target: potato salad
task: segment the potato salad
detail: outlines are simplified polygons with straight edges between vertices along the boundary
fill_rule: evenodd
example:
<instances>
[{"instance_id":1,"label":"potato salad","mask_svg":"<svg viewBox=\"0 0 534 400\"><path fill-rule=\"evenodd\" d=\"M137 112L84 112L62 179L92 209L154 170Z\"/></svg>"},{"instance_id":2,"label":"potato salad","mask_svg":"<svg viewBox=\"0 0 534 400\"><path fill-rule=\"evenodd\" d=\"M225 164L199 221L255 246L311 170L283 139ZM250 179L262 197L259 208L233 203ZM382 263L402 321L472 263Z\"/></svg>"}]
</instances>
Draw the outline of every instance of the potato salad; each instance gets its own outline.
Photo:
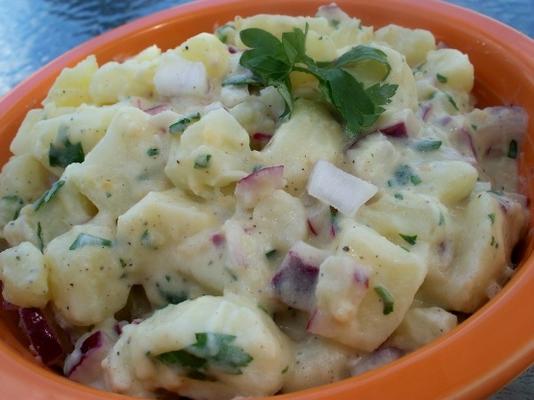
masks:
<instances>
[{"instance_id":1,"label":"potato salad","mask_svg":"<svg viewBox=\"0 0 534 400\"><path fill-rule=\"evenodd\" d=\"M40 107L29 111L11 144L12 155L0 174L0 235L5 245L0 257L0 277L5 308L19 318L20 327L39 362L63 372L67 378L99 389L148 398L183 396L197 400L220 400L291 392L355 376L399 358L444 335L495 295L515 271L511 253L527 228L528 214L517 167L527 123L525 110L512 106L477 107L472 93L475 72L468 55L437 41L430 31L393 25L371 27L332 4L321 7L315 16L257 15L245 18L238 17L208 33L201 33L166 51L154 45L125 60L98 64L94 55L61 72Z\"/></svg>"}]
</instances>

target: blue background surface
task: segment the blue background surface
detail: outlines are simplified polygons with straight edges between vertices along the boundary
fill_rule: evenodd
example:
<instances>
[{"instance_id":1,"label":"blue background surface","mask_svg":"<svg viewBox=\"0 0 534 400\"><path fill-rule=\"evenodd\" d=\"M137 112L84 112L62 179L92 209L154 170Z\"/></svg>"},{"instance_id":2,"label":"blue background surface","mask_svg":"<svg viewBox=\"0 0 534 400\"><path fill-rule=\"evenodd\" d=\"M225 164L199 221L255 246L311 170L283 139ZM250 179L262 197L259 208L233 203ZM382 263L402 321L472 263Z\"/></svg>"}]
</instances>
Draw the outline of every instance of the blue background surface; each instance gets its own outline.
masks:
<instances>
[{"instance_id":1,"label":"blue background surface","mask_svg":"<svg viewBox=\"0 0 534 400\"><path fill-rule=\"evenodd\" d=\"M187 2L182 0L0 0L0 96L6 93L9 89L43 65L68 50L94 36L139 17L173 6ZM534 0L454 0L450 2L468 7L500 20L533 37L534 33Z\"/></svg>"},{"instance_id":2,"label":"blue background surface","mask_svg":"<svg viewBox=\"0 0 534 400\"><path fill-rule=\"evenodd\" d=\"M43 65L68 50L94 36L139 17L173 6L187 2L182 0L0 0L0 96L4 94L19 82ZM450 2L476 10L510 25L531 37L534 37L534 0L454 0ZM515 400L534 399L534 366L518 379L492 397L493 400L511 399Z\"/></svg>"}]
</instances>

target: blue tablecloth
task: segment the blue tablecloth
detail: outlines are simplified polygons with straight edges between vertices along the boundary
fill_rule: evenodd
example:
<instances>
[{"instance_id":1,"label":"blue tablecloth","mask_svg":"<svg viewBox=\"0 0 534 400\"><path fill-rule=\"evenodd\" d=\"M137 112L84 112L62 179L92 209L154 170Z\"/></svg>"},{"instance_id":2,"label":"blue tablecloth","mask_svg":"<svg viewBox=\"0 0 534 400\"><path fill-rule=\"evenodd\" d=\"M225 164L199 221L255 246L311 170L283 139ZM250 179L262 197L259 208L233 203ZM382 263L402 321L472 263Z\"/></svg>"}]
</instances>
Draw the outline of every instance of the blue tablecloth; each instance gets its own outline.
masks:
<instances>
[{"instance_id":1,"label":"blue tablecloth","mask_svg":"<svg viewBox=\"0 0 534 400\"><path fill-rule=\"evenodd\" d=\"M112 28L134 19L188 1L180 0L0 0L0 97L20 81L51 60L88 39ZM471 8L508 24L532 37L534 36L534 0L452 0L451 2ZM494 400L510 399L519 400L534 399L534 367L494 396Z\"/></svg>"}]
</instances>

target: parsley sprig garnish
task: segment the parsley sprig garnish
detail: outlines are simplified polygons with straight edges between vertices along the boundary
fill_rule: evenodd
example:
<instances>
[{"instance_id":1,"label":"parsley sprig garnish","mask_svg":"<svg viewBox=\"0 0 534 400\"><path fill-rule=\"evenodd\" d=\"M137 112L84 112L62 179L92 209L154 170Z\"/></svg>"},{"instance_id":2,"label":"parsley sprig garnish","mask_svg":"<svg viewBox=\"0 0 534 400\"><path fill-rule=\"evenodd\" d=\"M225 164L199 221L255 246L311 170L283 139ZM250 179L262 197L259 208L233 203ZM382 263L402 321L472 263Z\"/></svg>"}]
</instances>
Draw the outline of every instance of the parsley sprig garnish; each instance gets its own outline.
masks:
<instances>
[{"instance_id":1,"label":"parsley sprig garnish","mask_svg":"<svg viewBox=\"0 0 534 400\"><path fill-rule=\"evenodd\" d=\"M307 24L304 32L297 27L291 32L283 32L281 40L268 32L258 28L246 29L240 32L241 41L250 48L243 53L240 59L240 64L252 72L255 80L260 82L264 86L274 86L282 96L286 106L282 117L291 116L294 100L289 73L296 71L311 74L318 80L320 91L325 99L339 115L344 122L346 132L353 137L360 135L366 127L371 126L384 110L383 106L390 102L399 85L376 83L366 87L357 77L359 67L371 67L382 82L388 75L391 69L386 54L378 49L361 45L353 48L332 62L316 62L306 54L305 44L308 28Z\"/></svg>"}]
</instances>

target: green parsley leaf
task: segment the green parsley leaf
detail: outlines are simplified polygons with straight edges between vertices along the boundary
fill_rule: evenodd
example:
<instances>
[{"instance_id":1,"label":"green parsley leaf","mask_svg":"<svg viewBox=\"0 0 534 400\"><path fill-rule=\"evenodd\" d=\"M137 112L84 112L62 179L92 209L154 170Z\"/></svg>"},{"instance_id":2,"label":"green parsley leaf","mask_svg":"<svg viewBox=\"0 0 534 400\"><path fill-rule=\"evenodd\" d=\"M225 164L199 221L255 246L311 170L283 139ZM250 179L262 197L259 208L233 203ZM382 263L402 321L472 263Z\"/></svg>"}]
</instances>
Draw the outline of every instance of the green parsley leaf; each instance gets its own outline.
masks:
<instances>
[{"instance_id":1,"label":"green parsley leaf","mask_svg":"<svg viewBox=\"0 0 534 400\"><path fill-rule=\"evenodd\" d=\"M254 359L241 348L233 344L236 338L235 336L226 334L206 332L195 333L196 342L195 343L180 350L159 354L156 358L163 363L170 365L176 365L184 368L190 372L199 372L206 376L208 368L232 375L238 375L242 374L242 368L246 366Z\"/></svg>"},{"instance_id":2,"label":"green parsley leaf","mask_svg":"<svg viewBox=\"0 0 534 400\"><path fill-rule=\"evenodd\" d=\"M418 141L414 144L414 148L418 151L422 152L426 152L438 150L441 146L443 141L430 139L425 139L423 140Z\"/></svg>"},{"instance_id":3,"label":"green parsley leaf","mask_svg":"<svg viewBox=\"0 0 534 400\"><path fill-rule=\"evenodd\" d=\"M149 148L146 153L149 157L156 157L160 154L160 150L157 148Z\"/></svg>"},{"instance_id":4,"label":"green parsley leaf","mask_svg":"<svg viewBox=\"0 0 534 400\"><path fill-rule=\"evenodd\" d=\"M87 246L108 247L112 247L112 240L106 239L89 234L84 233L80 233L70 246L68 250L75 250Z\"/></svg>"},{"instance_id":5,"label":"green parsley leaf","mask_svg":"<svg viewBox=\"0 0 534 400\"><path fill-rule=\"evenodd\" d=\"M174 123L169 126L169 132L172 134L182 134L189 125L200 120L201 116L200 113L195 113L181 119Z\"/></svg>"},{"instance_id":6,"label":"green parsley leaf","mask_svg":"<svg viewBox=\"0 0 534 400\"><path fill-rule=\"evenodd\" d=\"M511 140L509 144L508 155L507 153L508 158L515 159L517 158L518 150L518 145L516 140Z\"/></svg>"},{"instance_id":7,"label":"green parsley leaf","mask_svg":"<svg viewBox=\"0 0 534 400\"><path fill-rule=\"evenodd\" d=\"M305 46L308 25L304 31L297 28L290 32L283 32L281 40L270 33L258 28L252 28L241 31L240 36L243 43L250 48L243 53L240 59L240 64L251 71L261 82L265 86L274 86L284 99L286 105L283 117L291 116L294 101L289 76L291 72L296 71L310 74L316 77L319 82L319 88L325 99L344 120L346 132L353 137L363 133L364 128L371 126L384 110L382 106L389 103L397 89L397 85L375 83L367 88L357 79L359 66L370 67L379 80L384 80L391 70L386 55L380 50L365 46L356 46L332 62L316 62L307 55Z\"/></svg>"},{"instance_id":8,"label":"green parsley leaf","mask_svg":"<svg viewBox=\"0 0 534 400\"><path fill-rule=\"evenodd\" d=\"M389 75L391 68L387 60L386 54L382 51L373 47L363 46L358 46L351 49L332 62L325 62L317 63L317 65L323 68L326 67L343 67L345 68L354 67L360 64L367 64L372 63L373 68L378 75L381 75L380 80L384 80Z\"/></svg>"},{"instance_id":9,"label":"green parsley leaf","mask_svg":"<svg viewBox=\"0 0 534 400\"><path fill-rule=\"evenodd\" d=\"M50 189L45 192L37 199L33 205L34 210L36 211L38 210L44 205L51 201L56 195L59 190L64 186L65 182L64 180L58 180L52 185Z\"/></svg>"},{"instance_id":10,"label":"green parsley leaf","mask_svg":"<svg viewBox=\"0 0 534 400\"><path fill-rule=\"evenodd\" d=\"M403 200L404 198L402 194L400 193L395 193L394 196L396 199Z\"/></svg>"},{"instance_id":11,"label":"green parsley leaf","mask_svg":"<svg viewBox=\"0 0 534 400\"><path fill-rule=\"evenodd\" d=\"M194 168L197 169L203 169L208 168L210 162L211 156L210 154L202 154L198 156L197 156L194 162Z\"/></svg>"},{"instance_id":12,"label":"green parsley leaf","mask_svg":"<svg viewBox=\"0 0 534 400\"><path fill-rule=\"evenodd\" d=\"M494 224L496 216L495 217L495 213L490 213L489 215L488 213L488 217L490 220L492 225Z\"/></svg>"},{"instance_id":13,"label":"green parsley leaf","mask_svg":"<svg viewBox=\"0 0 534 400\"><path fill-rule=\"evenodd\" d=\"M18 218L20 211L24 204L24 200L20 197L16 195L7 195L0 198L0 208L3 214L5 212L9 216L10 220L14 220Z\"/></svg>"},{"instance_id":14,"label":"green parsley leaf","mask_svg":"<svg viewBox=\"0 0 534 400\"><path fill-rule=\"evenodd\" d=\"M436 75L437 80L441 83L447 83L448 80L447 77L444 76L438 73Z\"/></svg>"},{"instance_id":15,"label":"green parsley leaf","mask_svg":"<svg viewBox=\"0 0 534 400\"><path fill-rule=\"evenodd\" d=\"M387 315L394 311L394 299L390 292L384 287L382 286L375 286L374 289L378 296L379 296L383 303L383 315Z\"/></svg>"},{"instance_id":16,"label":"green parsley leaf","mask_svg":"<svg viewBox=\"0 0 534 400\"><path fill-rule=\"evenodd\" d=\"M408 244L413 245L415 245L417 240L417 235L411 235L399 234L400 237L405 240Z\"/></svg>"},{"instance_id":17,"label":"green parsley leaf","mask_svg":"<svg viewBox=\"0 0 534 400\"><path fill-rule=\"evenodd\" d=\"M59 144L50 143L49 152L49 164L53 167L60 167L64 168L72 163L80 163L84 161L85 156L81 142L75 143L71 143L66 133L67 127L61 127L58 134L58 138Z\"/></svg>"}]
</instances>

